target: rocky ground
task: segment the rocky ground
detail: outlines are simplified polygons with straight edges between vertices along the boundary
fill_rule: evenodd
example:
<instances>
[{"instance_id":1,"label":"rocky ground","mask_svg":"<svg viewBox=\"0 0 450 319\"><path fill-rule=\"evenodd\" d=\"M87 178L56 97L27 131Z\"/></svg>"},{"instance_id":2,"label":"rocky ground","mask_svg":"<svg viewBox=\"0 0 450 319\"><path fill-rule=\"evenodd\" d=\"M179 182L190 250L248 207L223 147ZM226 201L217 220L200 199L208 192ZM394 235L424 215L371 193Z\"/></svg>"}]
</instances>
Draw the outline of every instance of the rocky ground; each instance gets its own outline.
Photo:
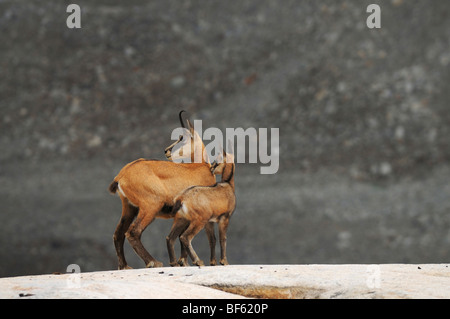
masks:
<instances>
[{"instance_id":1,"label":"rocky ground","mask_svg":"<svg viewBox=\"0 0 450 319\"><path fill-rule=\"evenodd\" d=\"M255 298L288 299L444 299L449 297L450 272L447 264L426 264L338 265L281 265L235 265L231 266L147 269L97 272L0 278L0 298L29 299L53 299L57 298L74 299L84 298L89 299L109 298L114 299L189 299L194 302L198 299L241 299L246 297ZM177 307L169 309L180 311Z\"/></svg>"},{"instance_id":2,"label":"rocky ground","mask_svg":"<svg viewBox=\"0 0 450 319\"><path fill-rule=\"evenodd\" d=\"M117 266L111 237L120 214L120 202L105 191L109 183L124 164L139 157L162 158L180 109L187 109L193 119L202 119L204 127L280 127L280 170L276 175L259 176L259 165L238 164L236 180L238 204L229 235L231 263L340 263L445 262L449 259L450 158L449 135L450 25L450 5L445 2L382 0L382 29L370 30L365 25L369 1L264 1L245 0L238 3L179 1L77 1L82 9L82 29L75 30L65 27L67 1L5 1L0 1L0 193L4 202L0 211L0 276L63 272L68 264L78 263L83 271L112 269ZM170 221L155 221L144 234L144 244L158 259L167 260L164 239L170 228ZM200 254L208 251L202 234L196 242ZM142 266L128 245L130 264Z\"/></svg>"}]
</instances>

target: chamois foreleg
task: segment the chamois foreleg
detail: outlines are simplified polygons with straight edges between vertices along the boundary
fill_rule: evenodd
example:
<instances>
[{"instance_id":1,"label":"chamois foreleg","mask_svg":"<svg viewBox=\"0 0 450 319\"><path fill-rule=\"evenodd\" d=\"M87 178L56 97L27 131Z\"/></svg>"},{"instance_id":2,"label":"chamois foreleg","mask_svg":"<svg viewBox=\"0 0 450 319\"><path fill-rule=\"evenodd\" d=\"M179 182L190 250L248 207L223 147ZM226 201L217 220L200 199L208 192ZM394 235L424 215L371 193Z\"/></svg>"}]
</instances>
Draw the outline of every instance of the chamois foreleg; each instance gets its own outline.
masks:
<instances>
[{"instance_id":1,"label":"chamois foreleg","mask_svg":"<svg viewBox=\"0 0 450 319\"><path fill-rule=\"evenodd\" d=\"M124 245L125 233L128 229L133 220L138 213L138 208L133 206L129 204L127 199L121 196L122 204L122 213L121 218L116 228L113 238L119 265L119 270L124 269L132 269L127 264L124 253Z\"/></svg>"},{"instance_id":2,"label":"chamois foreleg","mask_svg":"<svg viewBox=\"0 0 450 319\"><path fill-rule=\"evenodd\" d=\"M205 225L205 229L209 243L210 247L210 264L211 266L215 266L217 264L215 252L216 238L214 232L214 222L209 222Z\"/></svg>"},{"instance_id":3,"label":"chamois foreleg","mask_svg":"<svg viewBox=\"0 0 450 319\"><path fill-rule=\"evenodd\" d=\"M189 255L192 260L194 265L200 266L204 266L204 261L200 260L193 248L191 242L195 235L203 229L204 225L205 224L201 223L192 221L191 222L188 228L184 231L180 237L180 240L185 247Z\"/></svg>"},{"instance_id":4,"label":"chamois foreleg","mask_svg":"<svg viewBox=\"0 0 450 319\"><path fill-rule=\"evenodd\" d=\"M176 261L176 259L174 247L174 242L179 235L183 232L184 232L189 225L189 221L183 218L178 218L178 216L176 216L170 232L166 239L169 257L169 262L171 266L180 266L179 262ZM184 247L181 243L182 251Z\"/></svg>"},{"instance_id":5,"label":"chamois foreleg","mask_svg":"<svg viewBox=\"0 0 450 319\"><path fill-rule=\"evenodd\" d=\"M156 214L161 210L163 206L162 204L158 205L154 202L152 206L149 202L139 207L139 212L135 220L131 225L129 229L126 233L126 237L138 256L144 261L147 268L160 267L164 266L162 262L156 260L144 247L141 241L141 237L142 233L150 223L152 223L155 218Z\"/></svg>"}]
</instances>

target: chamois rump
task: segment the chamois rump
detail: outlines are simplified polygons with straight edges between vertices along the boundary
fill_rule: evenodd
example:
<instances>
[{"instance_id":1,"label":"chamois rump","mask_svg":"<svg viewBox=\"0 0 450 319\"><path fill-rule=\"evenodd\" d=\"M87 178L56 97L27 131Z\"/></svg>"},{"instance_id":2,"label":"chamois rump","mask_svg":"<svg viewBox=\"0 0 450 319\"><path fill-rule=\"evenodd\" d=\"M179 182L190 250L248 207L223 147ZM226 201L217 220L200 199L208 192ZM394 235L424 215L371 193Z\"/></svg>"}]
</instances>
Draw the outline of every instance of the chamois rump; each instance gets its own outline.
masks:
<instances>
[{"instance_id":1,"label":"chamois rump","mask_svg":"<svg viewBox=\"0 0 450 319\"><path fill-rule=\"evenodd\" d=\"M174 242L178 236L182 245L186 250L195 265L202 266L204 265L203 261L199 259L191 244L192 239L204 228L206 228L211 250L210 265L216 265L215 249L214 222L218 223L220 245L221 251L220 264L224 265L228 265L226 254L226 235L230 218L234 211L236 204L234 178L235 167L233 155L223 152L222 159L218 158L213 167L213 174L222 174L221 182L211 186L193 186L185 190L175 198L175 204L172 211L172 215L175 215L173 224L170 232L166 239L170 262L170 266L178 266L176 259L174 248Z\"/></svg>"},{"instance_id":2,"label":"chamois rump","mask_svg":"<svg viewBox=\"0 0 450 319\"><path fill-rule=\"evenodd\" d=\"M212 167L204 149L205 147L200 137L188 120L188 128L190 133L191 143L185 143L182 136L165 150L165 155L169 160L173 160L188 156L191 156L191 163L176 163L169 161L138 159L124 166L115 178L109 187L109 191L114 194L118 193L122 203L122 214L113 236L118 262L118 269L130 269L125 258L123 246L125 236L136 253L145 263L146 267L162 267L163 263L155 259L143 246L141 240L142 232L157 218L173 218L172 209L176 195L187 188L197 185L208 186L213 185L217 182L212 172ZM172 149L177 143L183 143L178 153L179 158L173 158ZM198 151L203 155L201 163L194 163L194 154ZM185 128L182 117L179 113L180 124ZM187 255L183 250L182 246L182 255ZM210 233L207 238L211 238ZM184 260L179 261L183 264Z\"/></svg>"}]
</instances>

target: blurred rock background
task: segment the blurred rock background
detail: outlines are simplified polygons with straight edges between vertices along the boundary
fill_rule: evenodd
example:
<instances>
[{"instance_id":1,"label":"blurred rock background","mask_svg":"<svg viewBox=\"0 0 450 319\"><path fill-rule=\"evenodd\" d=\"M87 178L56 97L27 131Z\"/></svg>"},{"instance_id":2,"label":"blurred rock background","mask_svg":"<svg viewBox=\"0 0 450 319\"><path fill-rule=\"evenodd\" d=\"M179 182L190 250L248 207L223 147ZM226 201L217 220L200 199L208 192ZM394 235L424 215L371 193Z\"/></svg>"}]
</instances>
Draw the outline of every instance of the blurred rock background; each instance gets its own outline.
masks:
<instances>
[{"instance_id":1,"label":"blurred rock background","mask_svg":"<svg viewBox=\"0 0 450 319\"><path fill-rule=\"evenodd\" d=\"M236 175L238 206L229 231L229 259L231 263L345 263L448 262L450 255L450 146L448 140L450 129L450 4L445 1L376 0L382 11L382 29L367 29L367 5L376 1L196 1L80 0L82 29L66 28L66 6L73 1L23 1L1 0L0 5L0 169L0 276L64 272L68 264L78 263L83 271L115 269L117 265L112 237L121 209L120 200L108 194L106 188L123 165L139 157L164 159L163 149L172 142L169 135L178 124L177 113L185 108L193 119L202 119L205 127L278 127L280 131L280 171L274 175L259 175L259 165L239 164ZM143 234L143 243L152 254L167 264L165 240L172 222L157 219ZM205 260L208 255L206 237L199 234L194 243ZM126 243L127 256L133 267L144 267Z\"/></svg>"}]
</instances>

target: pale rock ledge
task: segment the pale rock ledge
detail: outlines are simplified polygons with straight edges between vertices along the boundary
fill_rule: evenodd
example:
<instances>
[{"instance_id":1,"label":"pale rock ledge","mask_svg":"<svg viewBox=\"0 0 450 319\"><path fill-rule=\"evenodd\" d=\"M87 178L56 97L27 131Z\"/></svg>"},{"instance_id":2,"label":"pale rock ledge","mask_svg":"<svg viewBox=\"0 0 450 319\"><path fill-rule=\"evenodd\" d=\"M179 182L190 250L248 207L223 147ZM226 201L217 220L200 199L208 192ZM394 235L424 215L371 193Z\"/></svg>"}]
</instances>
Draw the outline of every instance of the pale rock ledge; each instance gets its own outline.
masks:
<instances>
[{"instance_id":1,"label":"pale rock ledge","mask_svg":"<svg viewBox=\"0 0 450 319\"><path fill-rule=\"evenodd\" d=\"M448 264L383 264L379 265L240 265L205 267L159 268L116 271L104 271L76 274L46 275L0 278L0 298L160 298L164 299L179 298L199 299L204 298L212 299L243 298L247 297L256 298L450 298L450 268Z\"/></svg>"}]
</instances>

